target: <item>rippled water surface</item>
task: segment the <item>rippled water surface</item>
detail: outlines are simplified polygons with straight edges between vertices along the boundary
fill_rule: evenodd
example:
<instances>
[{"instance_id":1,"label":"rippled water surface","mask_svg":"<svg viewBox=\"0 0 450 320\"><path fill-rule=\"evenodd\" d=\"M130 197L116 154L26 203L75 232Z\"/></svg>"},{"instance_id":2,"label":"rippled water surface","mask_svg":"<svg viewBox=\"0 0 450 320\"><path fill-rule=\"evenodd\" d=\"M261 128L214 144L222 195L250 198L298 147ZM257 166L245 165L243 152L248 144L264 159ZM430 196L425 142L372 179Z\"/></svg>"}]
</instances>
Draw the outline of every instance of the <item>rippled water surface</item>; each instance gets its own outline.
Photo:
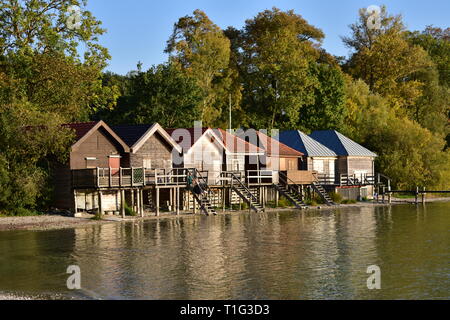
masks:
<instances>
[{"instance_id":1,"label":"rippled water surface","mask_svg":"<svg viewBox=\"0 0 450 320\"><path fill-rule=\"evenodd\" d=\"M334 211L220 215L216 217L199 216L166 220L106 225L66 230L38 232L22 231L0 232L0 297L9 295L38 298L133 299L414 299L450 299L450 203L432 203L425 207L410 205L387 207L347 208ZM81 269L81 291L70 291L66 287L68 265L78 265ZM378 265L381 269L381 290L368 290L366 283L369 276L366 272L369 265Z\"/></svg>"}]
</instances>

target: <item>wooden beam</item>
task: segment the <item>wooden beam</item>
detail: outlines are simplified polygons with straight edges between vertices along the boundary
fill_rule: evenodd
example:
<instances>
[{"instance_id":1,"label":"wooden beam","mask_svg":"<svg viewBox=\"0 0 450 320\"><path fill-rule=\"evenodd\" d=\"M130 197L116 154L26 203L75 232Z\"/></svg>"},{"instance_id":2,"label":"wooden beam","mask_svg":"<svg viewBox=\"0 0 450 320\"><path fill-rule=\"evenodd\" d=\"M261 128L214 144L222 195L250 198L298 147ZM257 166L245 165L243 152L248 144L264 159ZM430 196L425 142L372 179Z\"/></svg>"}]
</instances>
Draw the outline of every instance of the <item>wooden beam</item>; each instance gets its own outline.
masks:
<instances>
[{"instance_id":1,"label":"wooden beam","mask_svg":"<svg viewBox=\"0 0 450 320\"><path fill-rule=\"evenodd\" d=\"M158 187L156 187L156 216L159 217L160 215L160 191Z\"/></svg>"},{"instance_id":2,"label":"wooden beam","mask_svg":"<svg viewBox=\"0 0 450 320\"><path fill-rule=\"evenodd\" d=\"M121 204L121 214L123 219L125 219L125 190L120 190Z\"/></svg>"}]
</instances>

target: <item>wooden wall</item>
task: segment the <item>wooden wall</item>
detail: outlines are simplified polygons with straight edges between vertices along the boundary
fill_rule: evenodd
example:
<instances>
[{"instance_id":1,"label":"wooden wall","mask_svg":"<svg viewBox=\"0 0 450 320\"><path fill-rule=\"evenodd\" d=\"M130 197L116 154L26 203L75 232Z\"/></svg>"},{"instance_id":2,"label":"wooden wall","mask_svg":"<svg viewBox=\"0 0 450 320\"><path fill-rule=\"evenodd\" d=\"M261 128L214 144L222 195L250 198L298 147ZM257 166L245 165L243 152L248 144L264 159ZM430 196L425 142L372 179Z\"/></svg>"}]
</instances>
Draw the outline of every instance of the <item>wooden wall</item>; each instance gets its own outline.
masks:
<instances>
[{"instance_id":1,"label":"wooden wall","mask_svg":"<svg viewBox=\"0 0 450 320\"><path fill-rule=\"evenodd\" d=\"M368 174L372 175L374 174L373 170L373 166L374 158L372 157L347 157L348 159L348 174L351 175L355 174L355 170L357 173L362 171Z\"/></svg>"},{"instance_id":2,"label":"wooden wall","mask_svg":"<svg viewBox=\"0 0 450 320\"><path fill-rule=\"evenodd\" d=\"M108 156L113 155L124 155L122 147L111 137L109 135L104 129L100 128L86 139L78 148L70 153L70 169L85 169L87 163L86 158L89 157L98 158L95 161L89 160L89 166L95 167L108 168L109 166L109 160Z\"/></svg>"},{"instance_id":3,"label":"wooden wall","mask_svg":"<svg viewBox=\"0 0 450 320\"><path fill-rule=\"evenodd\" d=\"M211 142L209 135L203 135L188 152L184 154L184 164L185 168L195 168L201 171L206 169L208 172L208 184L214 185L219 183L219 180L222 168L223 160L223 148L216 142Z\"/></svg>"},{"instance_id":4,"label":"wooden wall","mask_svg":"<svg viewBox=\"0 0 450 320\"><path fill-rule=\"evenodd\" d=\"M151 169L161 168L170 169L172 168L172 148L170 144L156 131L135 153L130 154L130 167L143 167L144 163L144 159L151 159Z\"/></svg>"}]
</instances>

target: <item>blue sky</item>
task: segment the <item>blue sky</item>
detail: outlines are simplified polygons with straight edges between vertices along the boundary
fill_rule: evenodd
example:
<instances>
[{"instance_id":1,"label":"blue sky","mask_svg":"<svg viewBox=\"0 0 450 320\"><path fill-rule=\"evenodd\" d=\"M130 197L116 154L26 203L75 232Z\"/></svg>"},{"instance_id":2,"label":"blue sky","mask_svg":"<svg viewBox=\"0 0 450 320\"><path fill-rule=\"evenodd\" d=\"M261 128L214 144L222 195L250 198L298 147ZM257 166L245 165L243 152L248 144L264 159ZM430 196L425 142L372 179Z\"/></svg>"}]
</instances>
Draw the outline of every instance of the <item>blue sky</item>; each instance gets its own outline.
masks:
<instances>
[{"instance_id":1,"label":"blue sky","mask_svg":"<svg viewBox=\"0 0 450 320\"><path fill-rule=\"evenodd\" d=\"M402 14L407 27L411 30L421 30L430 24L440 27L449 27L450 7L450 1L446 0L391 0L387 1L363 0L287 0L280 1L270 0L243 0L239 1L231 0L224 1L188 0L181 1L177 0L158 1L146 0L89 0L87 8L99 19L103 22L103 26L108 30L107 34L101 37L100 42L109 49L112 56L108 70L125 75L128 71L136 69L137 61L142 61L144 69L167 60L167 56L163 52L167 41L178 18L190 14L197 8L205 11L212 21L221 27L233 26L239 28L243 26L246 19L252 18L259 12L274 6L284 10L293 9L296 13L300 14L311 24L323 30L326 36L322 46L333 55L346 56L349 50L342 44L340 36L349 34L348 25L356 21L359 8L385 4L390 13Z\"/></svg>"}]
</instances>

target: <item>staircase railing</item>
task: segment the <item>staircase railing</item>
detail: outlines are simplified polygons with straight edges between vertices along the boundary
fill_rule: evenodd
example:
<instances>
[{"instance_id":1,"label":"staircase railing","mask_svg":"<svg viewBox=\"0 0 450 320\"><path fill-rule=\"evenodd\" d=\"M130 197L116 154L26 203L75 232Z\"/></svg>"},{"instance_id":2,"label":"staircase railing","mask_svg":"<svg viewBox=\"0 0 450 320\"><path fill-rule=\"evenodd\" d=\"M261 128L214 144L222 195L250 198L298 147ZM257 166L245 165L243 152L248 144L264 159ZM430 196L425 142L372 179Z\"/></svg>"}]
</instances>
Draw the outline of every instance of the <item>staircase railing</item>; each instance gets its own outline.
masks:
<instances>
[{"instance_id":1,"label":"staircase railing","mask_svg":"<svg viewBox=\"0 0 450 320\"><path fill-rule=\"evenodd\" d=\"M285 173L280 171L279 174L279 181L283 183L281 184L284 184L287 190L293 192L301 198L299 199L303 199L303 196L299 193L298 189L301 187L298 184L288 177Z\"/></svg>"},{"instance_id":2,"label":"staircase railing","mask_svg":"<svg viewBox=\"0 0 450 320\"><path fill-rule=\"evenodd\" d=\"M234 182L237 182L238 185L246 191L256 203L258 203L258 199L257 198L247 187L241 180L243 178L238 178L234 173L230 172L228 172L232 179L231 184L233 188Z\"/></svg>"}]
</instances>

